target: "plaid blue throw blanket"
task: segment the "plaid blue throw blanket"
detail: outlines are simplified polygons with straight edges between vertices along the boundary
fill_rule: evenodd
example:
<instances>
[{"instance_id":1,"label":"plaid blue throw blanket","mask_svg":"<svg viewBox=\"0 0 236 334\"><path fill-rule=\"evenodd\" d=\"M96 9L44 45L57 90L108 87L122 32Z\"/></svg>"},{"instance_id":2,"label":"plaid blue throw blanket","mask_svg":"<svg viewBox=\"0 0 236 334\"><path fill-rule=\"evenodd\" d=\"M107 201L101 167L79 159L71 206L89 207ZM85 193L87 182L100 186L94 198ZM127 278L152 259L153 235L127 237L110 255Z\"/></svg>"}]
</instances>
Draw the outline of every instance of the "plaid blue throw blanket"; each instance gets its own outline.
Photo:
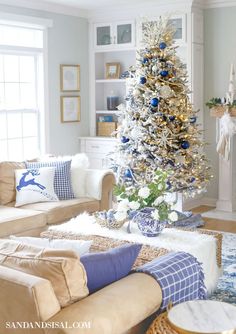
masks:
<instances>
[{"instance_id":1,"label":"plaid blue throw blanket","mask_svg":"<svg viewBox=\"0 0 236 334\"><path fill-rule=\"evenodd\" d=\"M162 290L162 303L159 311L161 312L165 310L169 303L171 301L174 305L186 301L197 299L206 299L206 288L204 282L204 276L201 265L196 259L196 258L189 254L184 252L173 252L166 255L162 256L135 269L134 271L148 274L154 277L159 284Z\"/></svg>"}]
</instances>

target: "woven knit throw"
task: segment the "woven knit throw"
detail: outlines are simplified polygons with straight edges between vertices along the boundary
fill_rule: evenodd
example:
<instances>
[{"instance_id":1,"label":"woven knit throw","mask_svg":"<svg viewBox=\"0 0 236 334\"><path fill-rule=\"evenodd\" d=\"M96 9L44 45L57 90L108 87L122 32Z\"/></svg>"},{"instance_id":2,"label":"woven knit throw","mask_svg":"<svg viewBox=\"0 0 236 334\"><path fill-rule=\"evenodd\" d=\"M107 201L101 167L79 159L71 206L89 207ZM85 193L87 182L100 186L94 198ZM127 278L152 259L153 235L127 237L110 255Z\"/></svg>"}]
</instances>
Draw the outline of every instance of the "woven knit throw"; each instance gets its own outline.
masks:
<instances>
[{"instance_id":1,"label":"woven knit throw","mask_svg":"<svg viewBox=\"0 0 236 334\"><path fill-rule=\"evenodd\" d=\"M193 256L188 253L182 252L172 252L168 254L160 257L134 270L134 272L140 272L148 274L154 277L162 289L162 303L160 308L160 312L164 311L171 301L174 305L186 301L198 299L206 299L207 291L204 282L204 276L201 265Z\"/></svg>"}]
</instances>

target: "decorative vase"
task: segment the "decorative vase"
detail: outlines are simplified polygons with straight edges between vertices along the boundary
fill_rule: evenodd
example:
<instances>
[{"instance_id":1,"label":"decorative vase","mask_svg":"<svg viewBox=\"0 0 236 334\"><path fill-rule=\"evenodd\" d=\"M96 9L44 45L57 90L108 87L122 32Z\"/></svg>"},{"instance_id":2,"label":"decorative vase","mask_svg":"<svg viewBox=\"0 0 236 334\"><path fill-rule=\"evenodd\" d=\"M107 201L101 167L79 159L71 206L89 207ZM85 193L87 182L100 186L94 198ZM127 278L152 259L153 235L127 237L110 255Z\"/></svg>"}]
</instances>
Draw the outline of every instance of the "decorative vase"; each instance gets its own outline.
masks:
<instances>
[{"instance_id":1,"label":"decorative vase","mask_svg":"<svg viewBox=\"0 0 236 334\"><path fill-rule=\"evenodd\" d=\"M136 215L133 218L133 222L137 223L138 227L142 234L148 237L154 237L160 234L165 227L167 222L163 221L159 221L154 219L151 215L151 213L156 209L149 207L148 207L138 211Z\"/></svg>"}]
</instances>

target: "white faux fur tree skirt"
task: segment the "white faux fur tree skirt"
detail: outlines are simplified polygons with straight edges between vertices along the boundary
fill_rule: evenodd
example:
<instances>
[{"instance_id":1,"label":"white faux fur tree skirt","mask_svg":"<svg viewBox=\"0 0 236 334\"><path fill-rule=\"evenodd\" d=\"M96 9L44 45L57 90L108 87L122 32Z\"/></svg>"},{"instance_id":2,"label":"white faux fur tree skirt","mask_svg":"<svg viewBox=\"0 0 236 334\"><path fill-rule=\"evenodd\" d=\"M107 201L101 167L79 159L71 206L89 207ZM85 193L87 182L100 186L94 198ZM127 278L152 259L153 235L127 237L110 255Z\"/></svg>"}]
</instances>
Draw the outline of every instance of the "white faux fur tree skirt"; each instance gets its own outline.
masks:
<instances>
[{"instance_id":1,"label":"white faux fur tree skirt","mask_svg":"<svg viewBox=\"0 0 236 334\"><path fill-rule=\"evenodd\" d=\"M66 223L55 226L50 226L48 230L70 233L75 233L88 236L89 235L95 235L134 242L167 249L171 251L184 251L191 254L197 258L197 259L202 265L205 277L205 284L209 294L214 291L217 285L218 279L221 274L221 268L218 267L217 262L217 241L215 237L211 235L201 234L197 232L192 232L174 229L175 228L167 228L163 230L159 236L151 238L146 237L141 234L137 226L133 224L131 229L132 233L127 233L127 222L120 230L112 230L102 227L93 220L95 219L87 214L82 214Z\"/></svg>"}]
</instances>

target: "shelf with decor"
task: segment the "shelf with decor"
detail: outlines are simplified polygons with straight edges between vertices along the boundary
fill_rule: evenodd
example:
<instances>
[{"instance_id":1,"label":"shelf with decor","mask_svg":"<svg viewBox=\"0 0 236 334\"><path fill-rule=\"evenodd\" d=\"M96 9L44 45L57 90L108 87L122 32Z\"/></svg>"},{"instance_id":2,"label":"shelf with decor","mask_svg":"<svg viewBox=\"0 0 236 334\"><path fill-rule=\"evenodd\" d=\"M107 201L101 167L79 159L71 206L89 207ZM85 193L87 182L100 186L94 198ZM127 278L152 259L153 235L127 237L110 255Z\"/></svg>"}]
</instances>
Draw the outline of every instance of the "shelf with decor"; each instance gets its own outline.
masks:
<instances>
[{"instance_id":1,"label":"shelf with decor","mask_svg":"<svg viewBox=\"0 0 236 334\"><path fill-rule=\"evenodd\" d=\"M94 129L94 134L98 136L110 136L112 132L116 129L117 123L117 118L116 114L118 105L125 102L126 88L126 80L122 76L122 74L135 64L136 52L135 48L127 50L127 49L118 52L114 50L110 50L109 52L94 52L95 76L95 86L94 121L96 125ZM102 119L102 115L106 115L108 120L111 115L111 124L108 125L109 121L104 122L100 121ZM100 124L105 123L107 124Z\"/></svg>"}]
</instances>

